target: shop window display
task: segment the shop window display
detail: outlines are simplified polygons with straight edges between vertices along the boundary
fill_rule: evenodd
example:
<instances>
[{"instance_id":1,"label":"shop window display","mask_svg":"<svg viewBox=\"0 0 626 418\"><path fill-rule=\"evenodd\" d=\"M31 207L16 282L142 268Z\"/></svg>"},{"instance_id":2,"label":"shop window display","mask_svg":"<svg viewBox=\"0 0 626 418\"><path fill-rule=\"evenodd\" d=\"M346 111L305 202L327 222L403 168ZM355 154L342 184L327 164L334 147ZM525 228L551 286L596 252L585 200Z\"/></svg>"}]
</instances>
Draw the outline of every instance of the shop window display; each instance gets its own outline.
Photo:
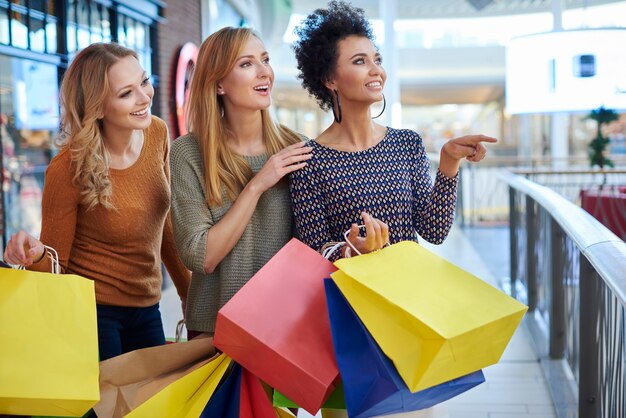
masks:
<instances>
[{"instance_id":1,"label":"shop window display","mask_svg":"<svg viewBox=\"0 0 626 418\"><path fill-rule=\"evenodd\" d=\"M2 146L2 190L4 213L3 223L4 243L10 234L22 229L35 236L39 236L41 220L41 194L45 169L53 155L57 152L54 141L59 122L57 71L56 65L5 56L0 56L0 138Z\"/></svg>"}]
</instances>

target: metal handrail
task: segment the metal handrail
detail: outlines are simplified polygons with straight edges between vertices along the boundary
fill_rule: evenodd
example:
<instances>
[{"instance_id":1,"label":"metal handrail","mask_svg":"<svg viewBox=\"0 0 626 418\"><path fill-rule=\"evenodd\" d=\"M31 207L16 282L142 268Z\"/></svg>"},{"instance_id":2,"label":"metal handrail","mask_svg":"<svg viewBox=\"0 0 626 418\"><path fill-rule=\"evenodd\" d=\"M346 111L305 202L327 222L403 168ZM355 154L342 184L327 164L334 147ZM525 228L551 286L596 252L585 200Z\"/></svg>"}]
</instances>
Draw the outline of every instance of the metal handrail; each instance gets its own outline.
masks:
<instances>
[{"instance_id":1,"label":"metal handrail","mask_svg":"<svg viewBox=\"0 0 626 418\"><path fill-rule=\"evenodd\" d=\"M527 292L519 296L527 299L530 311L536 314L527 316L529 326L539 347L549 346L549 359L545 358L544 349L539 349L539 354L546 360L541 363L552 378L548 380L553 393L558 417L609 418L626 416L626 396L624 392L626 372L623 367L626 361L626 243L588 213L553 190L509 172L498 176L509 188L511 263L511 289L516 290L518 281L526 287ZM568 366L578 385L577 394L562 391L572 381L559 371L564 365ZM537 332L542 321L547 321L548 331Z\"/></svg>"},{"instance_id":2,"label":"metal handrail","mask_svg":"<svg viewBox=\"0 0 626 418\"><path fill-rule=\"evenodd\" d=\"M501 173L500 178L513 188L532 198L552 216L565 232L576 244L580 250L589 260L592 265L619 299L620 303L626 306L626 243L583 209L564 198L553 190L511 173Z\"/></svg>"}]
</instances>

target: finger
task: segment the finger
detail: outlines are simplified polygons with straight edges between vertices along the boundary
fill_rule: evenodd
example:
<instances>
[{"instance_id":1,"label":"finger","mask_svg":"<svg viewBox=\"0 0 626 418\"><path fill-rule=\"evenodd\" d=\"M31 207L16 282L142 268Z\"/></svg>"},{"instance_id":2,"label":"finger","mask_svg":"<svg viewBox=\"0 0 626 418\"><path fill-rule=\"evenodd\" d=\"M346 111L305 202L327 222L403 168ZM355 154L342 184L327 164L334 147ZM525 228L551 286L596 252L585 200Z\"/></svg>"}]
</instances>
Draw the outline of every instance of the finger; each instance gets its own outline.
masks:
<instances>
[{"instance_id":1,"label":"finger","mask_svg":"<svg viewBox=\"0 0 626 418\"><path fill-rule=\"evenodd\" d=\"M297 143L290 145L284 148L282 151L287 151L296 150L304 148L310 148L312 151L312 147L308 146L307 143L308 142L297 142Z\"/></svg>"},{"instance_id":2,"label":"finger","mask_svg":"<svg viewBox=\"0 0 626 418\"><path fill-rule=\"evenodd\" d=\"M26 259L25 249L24 248L26 244L22 235L18 233L12 236L11 240L13 243L13 254L15 259L22 261Z\"/></svg>"},{"instance_id":3,"label":"finger","mask_svg":"<svg viewBox=\"0 0 626 418\"><path fill-rule=\"evenodd\" d=\"M382 248L383 244L382 230L380 225L380 221L376 218L372 217L372 221L373 229L375 234L374 239L375 237L374 244L375 245L374 249L378 249Z\"/></svg>"},{"instance_id":4,"label":"finger","mask_svg":"<svg viewBox=\"0 0 626 418\"><path fill-rule=\"evenodd\" d=\"M496 138L484 135L473 135L471 136L470 137L470 142L474 144L479 144L482 142L492 143L496 143L497 139Z\"/></svg>"},{"instance_id":5,"label":"finger","mask_svg":"<svg viewBox=\"0 0 626 418\"><path fill-rule=\"evenodd\" d=\"M382 239L382 246L389 242L389 230L388 225L384 222L380 220L378 220L379 226L380 224Z\"/></svg>"},{"instance_id":6,"label":"finger","mask_svg":"<svg viewBox=\"0 0 626 418\"><path fill-rule=\"evenodd\" d=\"M356 246L357 240L359 236L359 229L357 224L353 223L348 234L348 241L354 245Z\"/></svg>"},{"instance_id":7,"label":"finger","mask_svg":"<svg viewBox=\"0 0 626 418\"><path fill-rule=\"evenodd\" d=\"M288 166L292 164L297 163L308 160L312 158L312 154L304 154L300 155L297 155L288 157L283 159L282 161L285 166Z\"/></svg>"},{"instance_id":8,"label":"finger","mask_svg":"<svg viewBox=\"0 0 626 418\"><path fill-rule=\"evenodd\" d=\"M301 148L292 149L286 148L280 151L277 155L280 155L284 158L295 155L311 154L313 148L311 147L299 147Z\"/></svg>"},{"instance_id":9,"label":"finger","mask_svg":"<svg viewBox=\"0 0 626 418\"><path fill-rule=\"evenodd\" d=\"M287 174L298 170L308 165L308 163L306 162L301 162L303 163L292 164L285 167L285 174Z\"/></svg>"},{"instance_id":10,"label":"finger","mask_svg":"<svg viewBox=\"0 0 626 418\"><path fill-rule=\"evenodd\" d=\"M376 232L374 228L374 223L371 216L367 212L362 212L361 215L366 230L365 245L368 252L376 248Z\"/></svg>"}]
</instances>

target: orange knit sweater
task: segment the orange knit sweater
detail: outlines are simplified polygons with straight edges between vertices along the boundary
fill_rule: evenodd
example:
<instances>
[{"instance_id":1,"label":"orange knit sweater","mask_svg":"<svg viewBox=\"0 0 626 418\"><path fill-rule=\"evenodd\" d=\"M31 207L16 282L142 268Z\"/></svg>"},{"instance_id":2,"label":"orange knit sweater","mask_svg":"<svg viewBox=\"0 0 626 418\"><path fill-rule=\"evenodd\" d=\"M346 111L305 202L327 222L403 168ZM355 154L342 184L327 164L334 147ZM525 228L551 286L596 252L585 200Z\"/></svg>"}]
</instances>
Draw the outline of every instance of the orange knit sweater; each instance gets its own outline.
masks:
<instances>
[{"instance_id":1,"label":"orange knit sweater","mask_svg":"<svg viewBox=\"0 0 626 418\"><path fill-rule=\"evenodd\" d=\"M137 161L125 170L110 169L109 174L113 186L112 202L116 209L108 210L99 205L88 211L80 201L80 191L72 183L73 170L68 149L64 148L51 162L46 171L42 202L42 230L40 240L57 251L62 271L95 280L96 300L100 304L135 307L144 307L154 305L159 301L162 280L161 265L162 259L176 286L179 295L186 298L190 277L190 273L179 259L174 242L171 220L169 214L171 196L169 185L169 137L166 125L163 121L153 116L151 125L144 131L144 144ZM50 263L47 256L30 268L41 271L50 271Z\"/></svg>"}]
</instances>

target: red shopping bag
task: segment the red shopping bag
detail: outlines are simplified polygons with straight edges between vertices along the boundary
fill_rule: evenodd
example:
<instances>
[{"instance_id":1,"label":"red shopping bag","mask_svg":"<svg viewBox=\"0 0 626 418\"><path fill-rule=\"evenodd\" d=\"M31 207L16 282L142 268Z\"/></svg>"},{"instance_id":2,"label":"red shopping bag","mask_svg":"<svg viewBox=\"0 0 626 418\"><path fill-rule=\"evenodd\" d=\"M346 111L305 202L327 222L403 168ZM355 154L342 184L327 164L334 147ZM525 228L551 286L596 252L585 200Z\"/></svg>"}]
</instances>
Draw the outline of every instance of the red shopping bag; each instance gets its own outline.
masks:
<instances>
[{"instance_id":1,"label":"red shopping bag","mask_svg":"<svg viewBox=\"0 0 626 418\"><path fill-rule=\"evenodd\" d=\"M260 380L246 369L242 369L241 389L240 398L240 413L239 418L276 418L276 413L268 394L265 390Z\"/></svg>"},{"instance_id":2,"label":"red shopping bag","mask_svg":"<svg viewBox=\"0 0 626 418\"><path fill-rule=\"evenodd\" d=\"M339 376L333 349L328 312L326 306L323 279L336 270L332 263L297 239L292 239L262 268L250 280L218 313L214 342L215 346L264 381L312 414L318 411L335 387Z\"/></svg>"}]
</instances>

